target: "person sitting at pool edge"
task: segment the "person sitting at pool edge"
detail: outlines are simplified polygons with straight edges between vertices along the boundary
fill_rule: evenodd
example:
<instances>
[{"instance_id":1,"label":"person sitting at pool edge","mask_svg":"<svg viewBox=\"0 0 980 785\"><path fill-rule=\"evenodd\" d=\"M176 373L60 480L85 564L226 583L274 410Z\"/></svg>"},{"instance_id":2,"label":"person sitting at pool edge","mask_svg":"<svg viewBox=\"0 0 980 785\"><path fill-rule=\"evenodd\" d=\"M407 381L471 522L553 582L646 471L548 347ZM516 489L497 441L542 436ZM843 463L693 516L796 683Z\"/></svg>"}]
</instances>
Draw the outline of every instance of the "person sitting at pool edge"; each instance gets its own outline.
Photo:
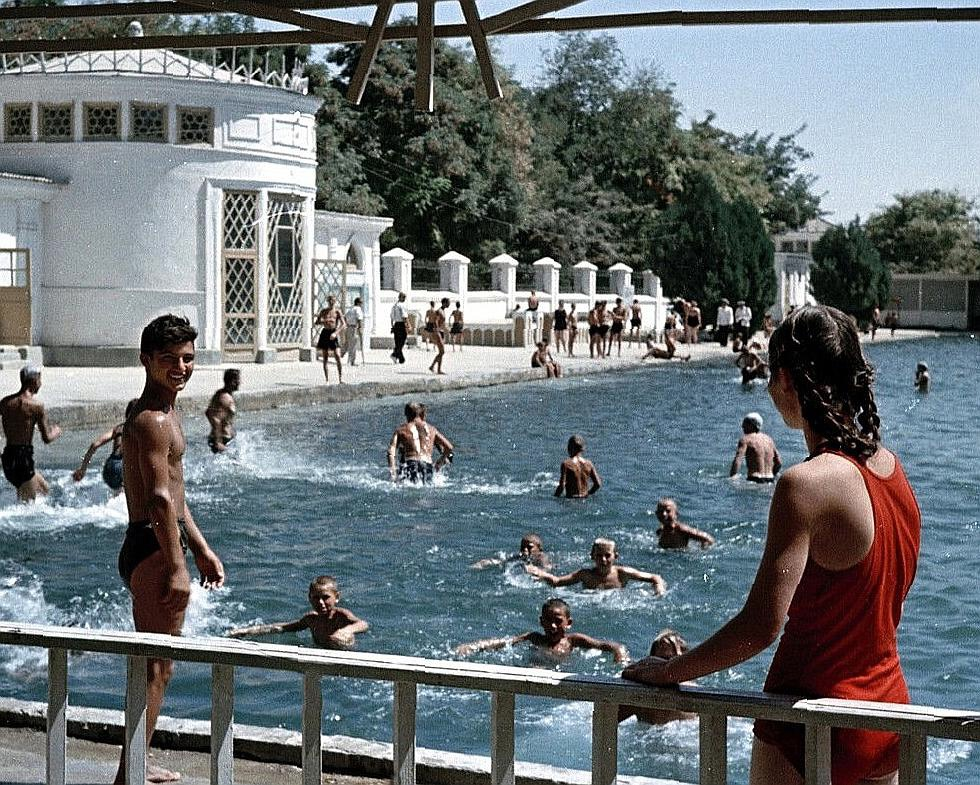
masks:
<instances>
[{"instance_id":1,"label":"person sitting at pool edge","mask_svg":"<svg viewBox=\"0 0 980 785\"><path fill-rule=\"evenodd\" d=\"M762 432L763 422L762 416L756 412L750 412L743 418L742 425L743 436L739 440L734 458L730 467L730 476L734 477L739 471L744 456L747 468L747 480L757 483L770 483L775 481L775 476L781 469L781 458L771 437Z\"/></svg>"},{"instance_id":2,"label":"person sitting at pool edge","mask_svg":"<svg viewBox=\"0 0 980 785\"><path fill-rule=\"evenodd\" d=\"M564 493L567 498L584 498L597 492L601 486L601 480L592 462L582 457L585 447L584 439L578 435L572 435L567 444L568 458L562 462L560 469L560 478L554 494L557 498Z\"/></svg>"},{"instance_id":3,"label":"person sitting at pool edge","mask_svg":"<svg viewBox=\"0 0 980 785\"><path fill-rule=\"evenodd\" d=\"M521 561L546 569L551 567L550 559L544 550L542 538L534 533L528 533L522 537L518 553L509 556L497 558L492 557L479 560L471 565L472 569L483 569L493 566L500 566L510 562Z\"/></svg>"},{"instance_id":4,"label":"person sitting at pool edge","mask_svg":"<svg viewBox=\"0 0 980 785\"><path fill-rule=\"evenodd\" d=\"M435 473L447 464L451 463L454 457L454 449L452 443L433 426L425 422L426 412L424 404L417 402L408 402L404 410L406 421L395 430L392 436L387 453L391 481L406 481L417 484L427 484L431 482ZM433 465L432 459L433 451L437 446L440 451L440 459Z\"/></svg>"},{"instance_id":5,"label":"person sitting at pool edge","mask_svg":"<svg viewBox=\"0 0 980 785\"><path fill-rule=\"evenodd\" d=\"M475 652L499 649L525 642L529 643L539 654L544 654L549 660L557 660L567 658L575 648L605 651L612 653L616 663L628 662L629 656L627 649L620 643L607 640L597 639L582 633L568 632L572 625L572 617L568 604L561 599L551 598L543 604L539 621L543 632L530 631L514 636L479 640L457 646L454 653L463 657Z\"/></svg>"},{"instance_id":6,"label":"person sitting at pool edge","mask_svg":"<svg viewBox=\"0 0 980 785\"><path fill-rule=\"evenodd\" d=\"M631 717L636 716L638 722L649 724L663 725L671 722L696 719L698 715L694 713L670 709L659 709L626 705L621 705L618 712L618 721L623 722ZM669 660L687 651L689 647L684 638L675 630L667 628L657 634L651 645L649 655L663 660ZM695 682L686 682L685 684L691 685Z\"/></svg>"},{"instance_id":7,"label":"person sitting at pool edge","mask_svg":"<svg viewBox=\"0 0 980 785\"><path fill-rule=\"evenodd\" d=\"M662 526L657 530L659 547L667 549L685 549L692 540L700 543L702 549L706 549L715 543L715 538L706 532L697 529L679 521L677 504L674 499L667 497L659 499L656 510L656 515Z\"/></svg>"},{"instance_id":8,"label":"person sitting at pool edge","mask_svg":"<svg viewBox=\"0 0 980 785\"><path fill-rule=\"evenodd\" d=\"M294 621L267 624L234 629L226 633L227 637L239 638L281 633L309 629L316 644L321 647L335 649L348 649L354 646L356 634L363 633L369 629L369 625L350 611L339 606L341 594L336 580L327 574L316 577L310 584L307 596L313 609Z\"/></svg>"},{"instance_id":9,"label":"person sitting at pool edge","mask_svg":"<svg viewBox=\"0 0 980 785\"><path fill-rule=\"evenodd\" d=\"M632 567L614 564L618 558L615 541L604 538L596 538L592 546L590 557L594 563L593 567L583 568L562 576L556 576L540 568L530 564L525 569L534 578L545 582L554 587L568 586L580 583L587 589L597 589L602 590L623 588L631 580L635 580L650 583L658 595L663 595L666 590L666 583L659 574L645 572Z\"/></svg>"}]
</instances>

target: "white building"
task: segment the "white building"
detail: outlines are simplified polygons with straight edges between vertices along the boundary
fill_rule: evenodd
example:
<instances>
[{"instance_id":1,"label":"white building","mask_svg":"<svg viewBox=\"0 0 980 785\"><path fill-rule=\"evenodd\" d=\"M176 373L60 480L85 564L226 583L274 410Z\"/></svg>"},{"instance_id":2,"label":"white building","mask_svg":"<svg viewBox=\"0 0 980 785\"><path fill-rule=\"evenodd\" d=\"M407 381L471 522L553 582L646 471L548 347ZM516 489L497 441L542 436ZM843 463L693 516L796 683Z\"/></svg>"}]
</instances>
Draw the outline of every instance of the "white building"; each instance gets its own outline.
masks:
<instances>
[{"instance_id":1,"label":"white building","mask_svg":"<svg viewBox=\"0 0 980 785\"><path fill-rule=\"evenodd\" d=\"M777 282L777 297L771 312L777 321L783 318L790 309L815 302L810 289L810 268L813 262L812 252L814 244L835 225L821 218L809 219L801 228L789 230L772 238L775 250L774 263Z\"/></svg>"},{"instance_id":2,"label":"white building","mask_svg":"<svg viewBox=\"0 0 980 785\"><path fill-rule=\"evenodd\" d=\"M237 69L196 61L165 49L4 59L0 75L0 344L40 345L47 365L134 364L141 327L156 315L171 311L186 315L199 329L198 358L212 362L227 359L267 361L278 357L310 356L313 312L326 293L322 286L342 279L347 269L367 294L374 281L358 282L356 273L380 266L377 238L390 221L349 217L314 219L317 99L306 95L306 79L256 63L238 64ZM335 226L342 237L315 234Z\"/></svg>"}]
</instances>

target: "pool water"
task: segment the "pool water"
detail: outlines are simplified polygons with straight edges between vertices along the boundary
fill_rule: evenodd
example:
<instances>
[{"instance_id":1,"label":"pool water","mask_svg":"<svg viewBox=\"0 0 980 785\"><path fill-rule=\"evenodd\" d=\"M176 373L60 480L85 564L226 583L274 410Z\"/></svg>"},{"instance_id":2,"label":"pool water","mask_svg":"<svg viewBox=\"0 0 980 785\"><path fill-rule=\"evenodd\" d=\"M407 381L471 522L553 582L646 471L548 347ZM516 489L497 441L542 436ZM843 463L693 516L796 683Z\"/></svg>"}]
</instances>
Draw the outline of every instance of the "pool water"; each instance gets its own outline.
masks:
<instances>
[{"instance_id":1,"label":"pool water","mask_svg":"<svg viewBox=\"0 0 980 785\"><path fill-rule=\"evenodd\" d=\"M741 608L760 556L771 489L726 477L745 412L761 411L787 465L805 457L801 435L784 428L762 385L742 389L735 366L676 366L438 394L428 397L429 419L456 444L456 459L445 480L427 491L388 483L384 451L407 398L242 414L236 455L214 458L206 448L203 417L184 423L190 440L186 465L189 505L227 569L228 587L211 594L195 588L186 633L216 636L234 626L298 618L307 609L306 586L319 573L337 576L345 605L372 624L359 649L446 659L460 642L536 629L542 601L558 595L570 603L576 630L622 642L640 657L661 627L672 626L696 644ZM880 372L877 391L886 443L901 456L923 510L922 557L900 631L900 650L915 703L976 709L980 562L976 446L980 441L976 384L980 346L972 336L872 345L867 351ZM18 506L8 485L0 489L0 619L131 630L128 598L116 574L116 557L126 524L123 499L110 500L95 470L77 487L69 477L95 430L68 434L38 454L54 493L42 504ZM597 594L576 588L550 589L513 568L469 569L477 558L513 552L526 531L537 531L562 573L585 564L595 536L613 537L622 563L663 574L670 589L659 599L645 584ZM591 705L517 698L517 756L523 760L589 768ZM425 746L487 755L489 698L486 694L422 688L419 697L418 742ZM696 781L697 722L649 728L629 720L620 730L620 770L625 773ZM380 682L324 680L324 732L389 740L391 688ZM237 674L236 721L299 728L301 684L297 674L244 670ZM72 704L122 708L123 663L111 657L73 656L69 679ZM568 435L581 433L603 479L603 489L587 501L552 497ZM681 519L711 532L719 542L711 550L665 553L656 548L654 508L661 494L677 499ZM0 694L43 701L46 659L38 650L0 649ZM204 666L180 665L168 693L165 714L206 719L210 673ZM980 782L978 756L967 742L930 741L930 783ZM772 651L700 682L708 687L760 690ZM746 782L751 739L749 721L729 721L731 781ZM608 654L575 654L562 669L599 674L618 673ZM490 663L531 664L525 647L473 655ZM929 362L934 390L921 396L911 386L916 361ZM278 642L312 645L306 631L272 637Z\"/></svg>"}]
</instances>

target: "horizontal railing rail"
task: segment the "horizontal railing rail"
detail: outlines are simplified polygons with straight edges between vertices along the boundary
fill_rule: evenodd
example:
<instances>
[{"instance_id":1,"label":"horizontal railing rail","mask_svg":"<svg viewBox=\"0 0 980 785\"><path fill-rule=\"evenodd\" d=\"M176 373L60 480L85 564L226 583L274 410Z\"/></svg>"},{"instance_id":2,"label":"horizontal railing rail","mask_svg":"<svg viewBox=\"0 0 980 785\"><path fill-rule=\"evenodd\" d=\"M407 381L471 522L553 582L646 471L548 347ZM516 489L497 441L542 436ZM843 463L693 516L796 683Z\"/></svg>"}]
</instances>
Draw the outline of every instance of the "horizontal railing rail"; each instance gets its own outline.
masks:
<instances>
[{"instance_id":1,"label":"horizontal railing rail","mask_svg":"<svg viewBox=\"0 0 980 785\"><path fill-rule=\"evenodd\" d=\"M303 785L319 784L322 764L322 676L333 676L393 682L393 784L415 785L416 692L419 685L491 692L490 723L491 785L513 785L514 781L514 707L516 694L592 703L592 785L615 785L617 773L618 706L625 705L693 712L700 716L700 784L727 784L727 718L733 716L795 722L805 725L807 785L829 785L831 727L860 728L893 732L901 735L900 784L919 785L926 783L926 742L929 737L980 742L980 713L922 706L827 699L807 699L696 687L652 688L609 677L585 676L554 671L361 652L334 651L216 638L189 638L105 630L93 630L0 622L0 645L36 647L48 649L47 783L57 785L66 783L66 760L68 652L94 652L128 657L125 717L126 769L129 783L145 781L146 658L164 658L212 665L211 723L211 783L229 785L233 782L233 742L234 668L241 667L293 671L303 675L302 728Z\"/></svg>"}]
</instances>

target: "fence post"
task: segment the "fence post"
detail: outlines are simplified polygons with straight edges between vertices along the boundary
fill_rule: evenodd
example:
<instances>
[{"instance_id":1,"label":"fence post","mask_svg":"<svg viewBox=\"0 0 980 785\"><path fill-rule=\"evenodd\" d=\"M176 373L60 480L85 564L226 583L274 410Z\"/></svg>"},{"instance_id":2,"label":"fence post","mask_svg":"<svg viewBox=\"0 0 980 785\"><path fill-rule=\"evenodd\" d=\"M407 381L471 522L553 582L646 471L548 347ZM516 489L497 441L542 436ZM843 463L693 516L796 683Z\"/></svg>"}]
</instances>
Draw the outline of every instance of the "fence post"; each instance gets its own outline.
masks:
<instances>
[{"instance_id":1,"label":"fence post","mask_svg":"<svg viewBox=\"0 0 980 785\"><path fill-rule=\"evenodd\" d=\"M66 746L67 724L66 714L68 699L67 676L67 649L50 649L48 653L48 691L46 753L46 781L48 785L64 785L66 781Z\"/></svg>"},{"instance_id":2,"label":"fence post","mask_svg":"<svg viewBox=\"0 0 980 785\"><path fill-rule=\"evenodd\" d=\"M618 704L601 701L594 703L592 727L592 785L616 785L617 777L618 733Z\"/></svg>"},{"instance_id":3,"label":"fence post","mask_svg":"<svg viewBox=\"0 0 980 785\"><path fill-rule=\"evenodd\" d=\"M302 785L321 785L322 757L321 717L322 713L322 690L320 673L308 672L303 675L303 684L302 769Z\"/></svg>"},{"instance_id":4,"label":"fence post","mask_svg":"<svg viewBox=\"0 0 980 785\"><path fill-rule=\"evenodd\" d=\"M927 737L923 734L901 735L900 744L899 780L900 785L926 785L927 743Z\"/></svg>"},{"instance_id":5,"label":"fence post","mask_svg":"<svg viewBox=\"0 0 980 785\"><path fill-rule=\"evenodd\" d=\"M233 717L234 703L234 666L215 664L212 668L211 757L211 785L233 785L234 777L233 745L234 735Z\"/></svg>"},{"instance_id":6,"label":"fence post","mask_svg":"<svg viewBox=\"0 0 980 785\"><path fill-rule=\"evenodd\" d=\"M417 700L417 687L415 683L396 681L394 685L393 724L393 785L415 785L416 704Z\"/></svg>"},{"instance_id":7,"label":"fence post","mask_svg":"<svg viewBox=\"0 0 980 785\"><path fill-rule=\"evenodd\" d=\"M147 657L127 656L127 682L125 716L125 780L128 785L145 782L146 769L147 677Z\"/></svg>"},{"instance_id":8,"label":"fence post","mask_svg":"<svg viewBox=\"0 0 980 785\"><path fill-rule=\"evenodd\" d=\"M831 785L831 727L822 725L805 724L805 785Z\"/></svg>"},{"instance_id":9,"label":"fence post","mask_svg":"<svg viewBox=\"0 0 980 785\"><path fill-rule=\"evenodd\" d=\"M491 704L491 785L515 785L515 744L514 723L515 697L513 693L493 692Z\"/></svg>"},{"instance_id":10,"label":"fence post","mask_svg":"<svg viewBox=\"0 0 980 785\"><path fill-rule=\"evenodd\" d=\"M699 762L700 772L699 781L700 785L727 785L727 715L701 713L699 717Z\"/></svg>"}]
</instances>

